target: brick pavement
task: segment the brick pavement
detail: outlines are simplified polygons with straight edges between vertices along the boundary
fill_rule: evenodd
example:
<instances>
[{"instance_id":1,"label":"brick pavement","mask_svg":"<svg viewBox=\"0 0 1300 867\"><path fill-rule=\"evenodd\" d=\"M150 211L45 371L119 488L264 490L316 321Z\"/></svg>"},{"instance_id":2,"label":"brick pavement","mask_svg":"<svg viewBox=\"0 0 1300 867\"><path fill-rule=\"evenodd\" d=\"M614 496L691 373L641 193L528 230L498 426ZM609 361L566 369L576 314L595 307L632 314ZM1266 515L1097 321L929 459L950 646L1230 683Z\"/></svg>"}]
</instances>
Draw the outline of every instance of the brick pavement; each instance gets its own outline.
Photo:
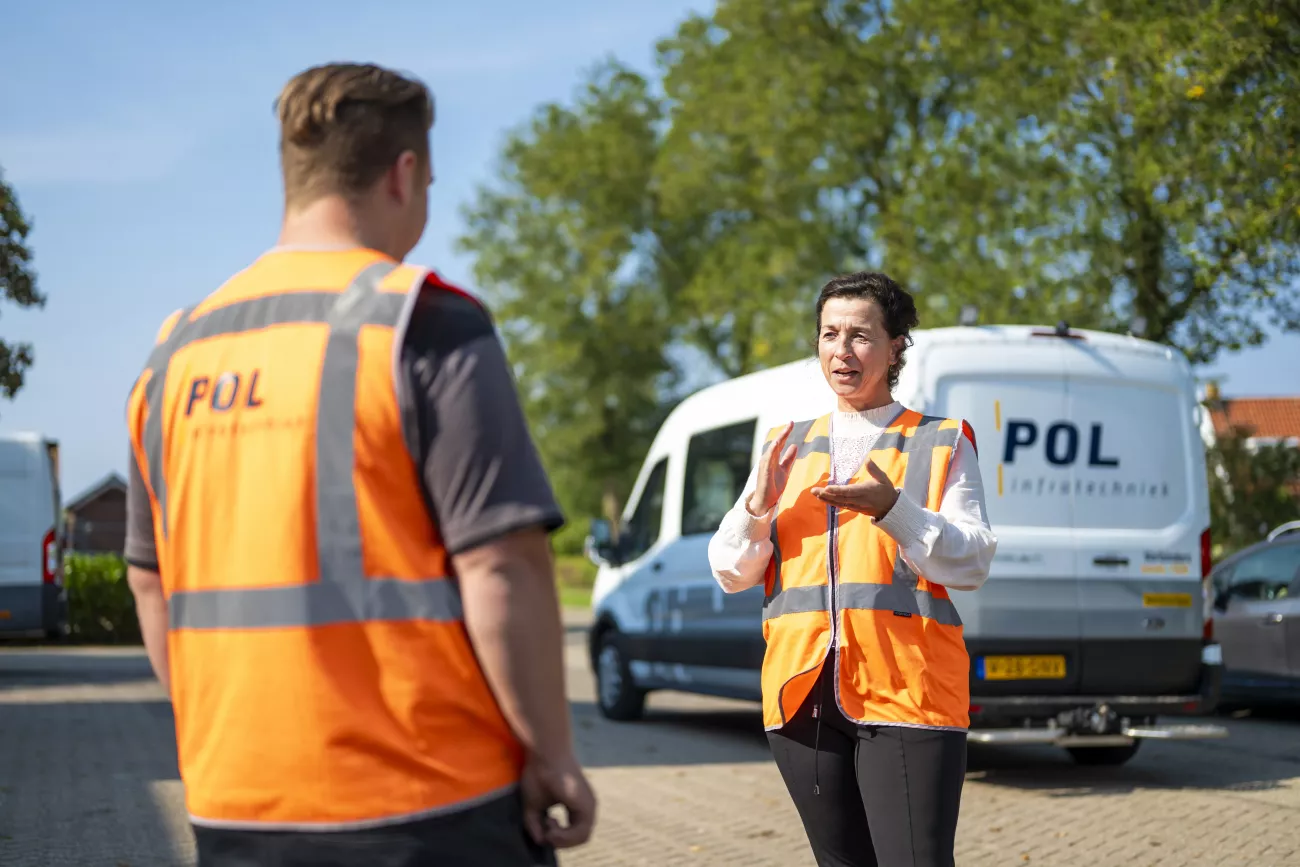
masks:
<instances>
[{"instance_id":1,"label":"brick pavement","mask_svg":"<svg viewBox=\"0 0 1300 867\"><path fill-rule=\"evenodd\" d=\"M1078 768L1053 749L973 748L959 834L958 865L1014 865L1207 867L1211 865L1300 865L1300 711L1229 721L1233 736L1228 741L1146 745L1136 759L1121 769ZM0 865L7 867L167 867L194 863L176 772L170 713L139 651L0 649ZM801 828L768 755L754 706L673 693L653 696L646 722L611 724L598 717L576 621L566 650L578 747L601 798L600 824L591 845L561 855L564 867L596 865L812 865Z\"/></svg>"}]
</instances>

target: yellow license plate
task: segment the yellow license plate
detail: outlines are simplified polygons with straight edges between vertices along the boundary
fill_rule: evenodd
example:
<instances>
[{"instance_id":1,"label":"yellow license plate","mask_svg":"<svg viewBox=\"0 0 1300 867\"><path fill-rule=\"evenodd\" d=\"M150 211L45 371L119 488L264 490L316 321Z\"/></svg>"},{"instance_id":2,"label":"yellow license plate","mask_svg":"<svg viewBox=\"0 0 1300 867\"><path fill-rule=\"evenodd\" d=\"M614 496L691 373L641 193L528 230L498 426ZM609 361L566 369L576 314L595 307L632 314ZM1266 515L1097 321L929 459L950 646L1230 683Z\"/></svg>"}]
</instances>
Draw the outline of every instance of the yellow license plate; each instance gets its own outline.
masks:
<instances>
[{"instance_id":1,"label":"yellow license plate","mask_svg":"<svg viewBox=\"0 0 1300 867\"><path fill-rule=\"evenodd\" d=\"M1184 608L1190 608L1192 604L1192 595L1188 593L1143 593L1143 607Z\"/></svg>"},{"instance_id":2,"label":"yellow license plate","mask_svg":"<svg viewBox=\"0 0 1300 867\"><path fill-rule=\"evenodd\" d=\"M1066 661L1064 656L987 656L982 659L982 674L984 680L1064 679L1066 675Z\"/></svg>"}]
</instances>

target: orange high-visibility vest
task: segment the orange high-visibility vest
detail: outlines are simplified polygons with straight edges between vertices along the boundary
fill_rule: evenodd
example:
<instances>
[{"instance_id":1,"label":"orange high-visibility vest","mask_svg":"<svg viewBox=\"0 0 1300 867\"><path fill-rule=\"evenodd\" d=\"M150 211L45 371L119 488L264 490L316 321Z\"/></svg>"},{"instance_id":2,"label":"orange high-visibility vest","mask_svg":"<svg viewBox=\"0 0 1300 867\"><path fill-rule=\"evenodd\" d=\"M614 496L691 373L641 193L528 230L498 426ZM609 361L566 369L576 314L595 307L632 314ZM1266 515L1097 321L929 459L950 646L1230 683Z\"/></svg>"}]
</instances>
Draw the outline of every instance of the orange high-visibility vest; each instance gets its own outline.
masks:
<instances>
[{"instance_id":1,"label":"orange high-visibility vest","mask_svg":"<svg viewBox=\"0 0 1300 867\"><path fill-rule=\"evenodd\" d=\"M944 587L915 574L899 554L898 544L864 514L832 507L812 495L811 488L827 484L831 474L829 415L795 425L787 442L797 446L797 456L777 507L772 529L774 552L766 574L763 631L767 644L762 671L764 722L769 731L787 723L804 702L828 659L833 629L838 631L835 680L838 705L849 718L863 724L898 724L960 730L969 726L969 664L960 618ZM851 482L866 480L866 463L872 459L914 502L937 511L964 423L905 410L877 441ZM767 448L779 432L770 432Z\"/></svg>"},{"instance_id":2,"label":"orange high-visibility vest","mask_svg":"<svg viewBox=\"0 0 1300 867\"><path fill-rule=\"evenodd\" d=\"M458 291L427 271L399 264L373 250L268 253L198 305L170 316L128 402L132 446L152 502L159 565L169 609L170 671L181 774L191 817L197 824L262 829L349 829L407 821L456 810L507 791L518 782L523 751L501 714L468 640L448 556L424 501L411 436L403 424L395 367L405 331L419 291Z\"/></svg>"}]
</instances>

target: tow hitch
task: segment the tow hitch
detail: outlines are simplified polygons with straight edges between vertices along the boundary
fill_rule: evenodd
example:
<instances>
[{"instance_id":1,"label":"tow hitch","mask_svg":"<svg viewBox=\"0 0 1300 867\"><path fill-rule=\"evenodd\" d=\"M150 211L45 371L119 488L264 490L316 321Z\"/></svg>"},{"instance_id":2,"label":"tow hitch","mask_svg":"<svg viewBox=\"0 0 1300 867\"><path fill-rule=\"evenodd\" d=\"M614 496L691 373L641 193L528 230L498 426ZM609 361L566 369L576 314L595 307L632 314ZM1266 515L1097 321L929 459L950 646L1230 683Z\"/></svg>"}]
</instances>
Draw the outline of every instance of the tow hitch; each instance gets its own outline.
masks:
<instances>
[{"instance_id":1,"label":"tow hitch","mask_svg":"<svg viewBox=\"0 0 1300 867\"><path fill-rule=\"evenodd\" d=\"M1133 718L1121 715L1106 702L1094 706L1073 708L1059 713L1044 724L1012 728L990 729L973 729L968 734L968 740L979 743L1002 744L1047 744L1065 747L1083 747L1128 746L1140 739L1173 740L1191 740L1225 738L1228 734L1226 727L1209 724L1158 725L1152 717Z\"/></svg>"}]
</instances>

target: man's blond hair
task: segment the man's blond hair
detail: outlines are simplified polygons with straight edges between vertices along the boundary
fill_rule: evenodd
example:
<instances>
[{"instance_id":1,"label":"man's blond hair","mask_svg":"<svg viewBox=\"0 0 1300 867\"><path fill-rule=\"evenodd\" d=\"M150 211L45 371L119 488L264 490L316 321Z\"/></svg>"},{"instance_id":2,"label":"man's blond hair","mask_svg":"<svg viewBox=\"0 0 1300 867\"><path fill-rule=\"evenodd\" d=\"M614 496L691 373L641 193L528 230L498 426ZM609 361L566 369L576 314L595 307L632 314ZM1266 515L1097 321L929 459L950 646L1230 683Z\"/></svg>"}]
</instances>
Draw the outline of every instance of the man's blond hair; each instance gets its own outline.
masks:
<instances>
[{"instance_id":1,"label":"man's blond hair","mask_svg":"<svg viewBox=\"0 0 1300 867\"><path fill-rule=\"evenodd\" d=\"M371 64L338 64L317 66L299 73L286 84L276 102L281 131L280 151L287 205L303 205L326 194L353 196L371 187L405 150L413 151L427 163L429 156L428 135L434 120L433 100L426 86L420 81Z\"/></svg>"}]
</instances>

